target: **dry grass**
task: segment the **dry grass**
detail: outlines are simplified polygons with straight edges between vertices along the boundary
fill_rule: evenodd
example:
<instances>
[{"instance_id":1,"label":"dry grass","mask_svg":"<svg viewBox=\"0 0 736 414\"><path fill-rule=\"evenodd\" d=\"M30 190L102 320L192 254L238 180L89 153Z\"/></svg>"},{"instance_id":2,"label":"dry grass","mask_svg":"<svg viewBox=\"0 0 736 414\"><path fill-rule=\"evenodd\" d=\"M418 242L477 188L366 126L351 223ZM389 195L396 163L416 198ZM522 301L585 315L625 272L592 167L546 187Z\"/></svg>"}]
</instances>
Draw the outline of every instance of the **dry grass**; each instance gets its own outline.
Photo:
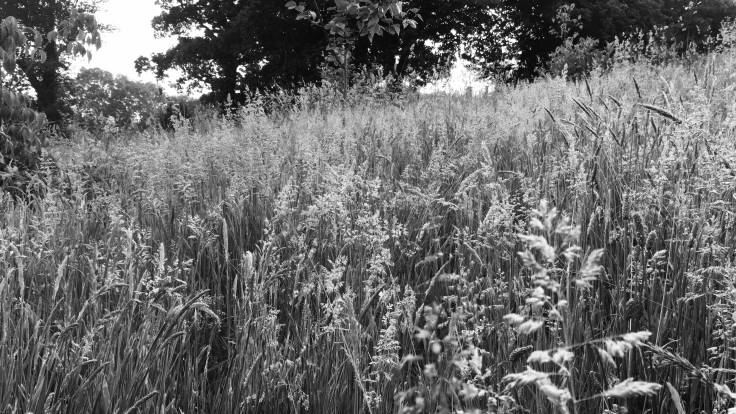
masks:
<instances>
[{"instance_id":1,"label":"dry grass","mask_svg":"<svg viewBox=\"0 0 736 414\"><path fill-rule=\"evenodd\" d=\"M0 412L174 412L370 412L609 412L723 412L732 405L736 268L732 265L736 233L736 152L733 141L736 124L736 53L726 51L687 65L625 65L576 85L552 78L479 97L426 97L398 100L364 99L347 106L319 105L314 92L278 118L249 108L226 119L199 120L194 128L179 128L174 136L139 136L103 146L82 138L53 148L61 171L41 175L48 192L28 206L3 200L0 221L0 368Z\"/></svg>"}]
</instances>

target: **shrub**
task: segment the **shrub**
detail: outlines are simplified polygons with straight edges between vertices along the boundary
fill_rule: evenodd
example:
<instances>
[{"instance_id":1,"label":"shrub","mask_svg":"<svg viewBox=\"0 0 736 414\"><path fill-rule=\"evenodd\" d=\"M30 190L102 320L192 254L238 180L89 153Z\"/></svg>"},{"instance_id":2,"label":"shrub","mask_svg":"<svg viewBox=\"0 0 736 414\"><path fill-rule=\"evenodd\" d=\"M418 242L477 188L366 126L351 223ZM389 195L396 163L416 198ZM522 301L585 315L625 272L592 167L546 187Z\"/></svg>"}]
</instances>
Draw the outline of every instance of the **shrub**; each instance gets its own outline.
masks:
<instances>
[{"instance_id":1,"label":"shrub","mask_svg":"<svg viewBox=\"0 0 736 414\"><path fill-rule=\"evenodd\" d=\"M44 48L49 44L56 48L54 41L58 36L67 37L73 32L79 39L68 44L69 51L74 54L87 54L86 45L95 44L99 45L99 36L93 16L72 10L71 17L59 24L60 29L44 35L32 28L25 27L13 17L5 17L0 22L0 142L0 185L16 196L23 194L30 180L30 173L38 166L44 141L40 132L45 122L45 117L31 109L27 98L18 92L2 88L5 76L14 74L19 56L23 56L31 62L45 60Z\"/></svg>"},{"instance_id":2,"label":"shrub","mask_svg":"<svg viewBox=\"0 0 736 414\"><path fill-rule=\"evenodd\" d=\"M549 70L552 75L565 77L570 80L578 80L589 75L598 66L604 53L598 49L598 41L591 38L586 38L578 39L568 38L550 55L549 62Z\"/></svg>"}]
</instances>

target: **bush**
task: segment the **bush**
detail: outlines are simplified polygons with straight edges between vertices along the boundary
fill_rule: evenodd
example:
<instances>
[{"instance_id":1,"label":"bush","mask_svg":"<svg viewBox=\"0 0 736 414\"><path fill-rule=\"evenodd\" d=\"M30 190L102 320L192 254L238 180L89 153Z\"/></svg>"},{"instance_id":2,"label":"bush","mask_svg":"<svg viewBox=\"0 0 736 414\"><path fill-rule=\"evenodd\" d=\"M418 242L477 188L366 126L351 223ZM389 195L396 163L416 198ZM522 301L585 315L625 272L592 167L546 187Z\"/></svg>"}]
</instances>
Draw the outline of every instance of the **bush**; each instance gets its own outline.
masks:
<instances>
[{"instance_id":1,"label":"bush","mask_svg":"<svg viewBox=\"0 0 736 414\"><path fill-rule=\"evenodd\" d=\"M7 90L0 90L0 186L15 196L20 196L25 192L33 174L39 164L44 143L41 131L45 124L45 117L30 108L26 99L22 96Z\"/></svg>"},{"instance_id":2,"label":"bush","mask_svg":"<svg viewBox=\"0 0 736 414\"><path fill-rule=\"evenodd\" d=\"M59 23L60 32L52 31L44 35L33 28L25 27L13 17L6 17L0 21L0 185L16 197L24 194L30 180L31 173L39 165L42 147L44 140L41 131L45 123L45 117L30 108L28 99L17 91L9 90L2 87L6 74L9 78L15 75L18 59L22 57L31 63L43 62L46 57L45 47L56 47L54 40L60 36L67 37L73 33L77 40L68 43L68 49L73 54L87 54L86 46L93 44L99 45L99 35L94 17L72 10L69 18Z\"/></svg>"},{"instance_id":3,"label":"bush","mask_svg":"<svg viewBox=\"0 0 736 414\"><path fill-rule=\"evenodd\" d=\"M587 76L596 68L600 65L604 53L598 47L598 41L591 38L585 38L579 39L567 38L562 45L558 47L550 56L549 61L549 70L552 75L564 77L569 80L577 80Z\"/></svg>"}]
</instances>

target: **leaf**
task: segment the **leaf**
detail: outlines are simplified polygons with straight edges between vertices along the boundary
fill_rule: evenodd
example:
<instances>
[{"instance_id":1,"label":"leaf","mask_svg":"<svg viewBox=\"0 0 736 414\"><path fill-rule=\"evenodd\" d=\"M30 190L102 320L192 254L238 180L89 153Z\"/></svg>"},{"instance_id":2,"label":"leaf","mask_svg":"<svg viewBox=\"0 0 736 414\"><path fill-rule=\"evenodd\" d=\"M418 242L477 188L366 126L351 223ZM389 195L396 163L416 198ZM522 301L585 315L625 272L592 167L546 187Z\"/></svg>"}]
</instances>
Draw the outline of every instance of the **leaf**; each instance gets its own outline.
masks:
<instances>
[{"instance_id":1,"label":"leaf","mask_svg":"<svg viewBox=\"0 0 736 414\"><path fill-rule=\"evenodd\" d=\"M297 7L297 3L294 1L288 1L285 5L286 8L290 10L292 10Z\"/></svg>"},{"instance_id":2,"label":"leaf","mask_svg":"<svg viewBox=\"0 0 736 414\"><path fill-rule=\"evenodd\" d=\"M46 52L40 49L38 49L34 51L33 58L36 62L40 63L44 63L46 61L47 57Z\"/></svg>"},{"instance_id":3,"label":"leaf","mask_svg":"<svg viewBox=\"0 0 736 414\"><path fill-rule=\"evenodd\" d=\"M7 54L4 56L3 63L3 68L9 73L11 73L15 71L16 63L16 59L14 54Z\"/></svg>"},{"instance_id":4,"label":"leaf","mask_svg":"<svg viewBox=\"0 0 736 414\"><path fill-rule=\"evenodd\" d=\"M686 414L681 398L678 392L674 386L669 382L665 382L678 414Z\"/></svg>"},{"instance_id":5,"label":"leaf","mask_svg":"<svg viewBox=\"0 0 736 414\"><path fill-rule=\"evenodd\" d=\"M389 8L393 17L400 17L402 14L401 5L399 2L395 2L391 4Z\"/></svg>"},{"instance_id":6,"label":"leaf","mask_svg":"<svg viewBox=\"0 0 736 414\"><path fill-rule=\"evenodd\" d=\"M107 380L104 377L102 380L102 385L96 401L92 411L95 414L107 414L112 412L112 408L111 397Z\"/></svg>"},{"instance_id":7,"label":"leaf","mask_svg":"<svg viewBox=\"0 0 736 414\"><path fill-rule=\"evenodd\" d=\"M62 279L65 274L66 269L68 260L70 255L66 255L62 262L57 270L57 276L55 280L54 285L52 296L52 301L55 301L60 285Z\"/></svg>"}]
</instances>

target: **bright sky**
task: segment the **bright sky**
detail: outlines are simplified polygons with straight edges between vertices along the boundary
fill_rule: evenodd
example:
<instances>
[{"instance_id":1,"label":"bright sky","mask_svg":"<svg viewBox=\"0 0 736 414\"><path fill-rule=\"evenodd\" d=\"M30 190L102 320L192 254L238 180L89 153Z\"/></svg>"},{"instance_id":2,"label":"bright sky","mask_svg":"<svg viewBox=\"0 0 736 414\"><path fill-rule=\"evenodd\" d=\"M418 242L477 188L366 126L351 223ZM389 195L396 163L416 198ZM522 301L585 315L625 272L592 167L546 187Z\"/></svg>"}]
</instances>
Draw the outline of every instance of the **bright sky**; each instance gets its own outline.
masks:
<instances>
[{"instance_id":1,"label":"bright sky","mask_svg":"<svg viewBox=\"0 0 736 414\"><path fill-rule=\"evenodd\" d=\"M113 32L102 33L103 43L101 50L94 51L92 60L88 62L86 58L77 62L76 67L97 67L116 74L124 75L131 79L136 80L155 82L155 77L150 73L138 76L134 68L134 61L140 56L149 57L152 53L165 51L176 43L175 38L156 39L150 21L161 12L160 8L155 4L155 0L107 0L101 11L96 14L98 22L113 26L117 29Z\"/></svg>"},{"instance_id":2,"label":"bright sky","mask_svg":"<svg viewBox=\"0 0 736 414\"><path fill-rule=\"evenodd\" d=\"M477 73L473 71L468 62L461 59L458 59L450 70L449 78L436 81L429 84L419 89L420 93L464 94L469 92L475 95L482 95L493 91L494 87L491 82L480 80Z\"/></svg>"}]
</instances>

